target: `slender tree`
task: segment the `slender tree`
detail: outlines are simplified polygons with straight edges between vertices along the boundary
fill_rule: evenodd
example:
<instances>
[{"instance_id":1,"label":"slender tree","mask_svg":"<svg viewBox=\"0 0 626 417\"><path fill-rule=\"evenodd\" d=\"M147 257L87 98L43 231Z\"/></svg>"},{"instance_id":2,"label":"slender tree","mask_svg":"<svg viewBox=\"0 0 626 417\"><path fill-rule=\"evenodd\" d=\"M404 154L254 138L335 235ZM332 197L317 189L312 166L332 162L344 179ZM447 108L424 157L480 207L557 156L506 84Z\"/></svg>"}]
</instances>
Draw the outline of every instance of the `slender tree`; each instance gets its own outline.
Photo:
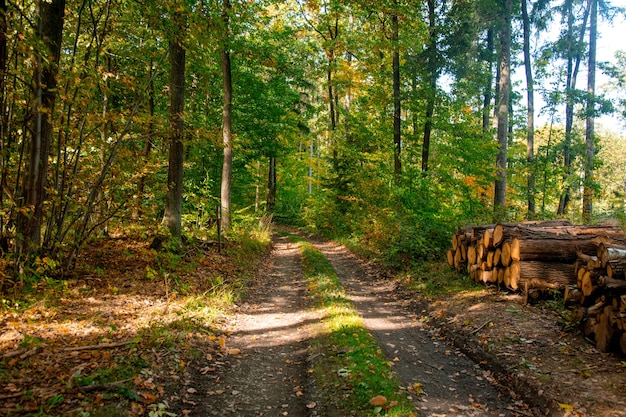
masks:
<instances>
[{"instance_id":1,"label":"slender tree","mask_svg":"<svg viewBox=\"0 0 626 417\"><path fill-rule=\"evenodd\" d=\"M494 192L494 212L497 218L503 217L506 200L507 172L507 152L509 129L509 117L510 75L511 33L512 9L512 0L503 0L499 2L500 8L500 22L501 26L499 35L500 45L499 70L498 101L496 110L497 128L497 140L499 145L499 149L496 160L496 178Z\"/></svg>"},{"instance_id":2,"label":"slender tree","mask_svg":"<svg viewBox=\"0 0 626 417\"><path fill-rule=\"evenodd\" d=\"M582 57L582 45L586 29L590 8L586 8L578 37L576 38L575 29L574 0L565 0L565 10L567 22L566 37L567 49L566 53L567 67L565 93L566 106L565 113L565 142L563 148L563 164L564 168L563 181L564 185L563 190L560 196L559 203L557 210L558 215L566 214L571 197L571 188L569 182L569 177L571 176L572 154L572 145L574 121L574 110L576 102L576 86L579 68Z\"/></svg>"},{"instance_id":3,"label":"slender tree","mask_svg":"<svg viewBox=\"0 0 626 417\"><path fill-rule=\"evenodd\" d=\"M223 0L223 7L222 11L223 27L222 41L220 53L223 84L223 110L222 125L223 151L224 156L223 160L221 184L221 229L225 232L229 230L231 223L231 193L232 171L233 154L232 153L232 82L229 35L229 24L231 5L229 0Z\"/></svg>"},{"instance_id":4,"label":"slender tree","mask_svg":"<svg viewBox=\"0 0 626 417\"><path fill-rule=\"evenodd\" d=\"M173 18L175 26L173 35L169 42L170 73L169 77L170 97L170 129L167 188L166 193L166 204L163 219L163 223L175 240L180 240L182 229L182 203L184 148L183 138L184 124L183 114L184 110L185 76L185 69L186 53L184 45L185 21L183 11L175 10Z\"/></svg>"},{"instance_id":5,"label":"slender tree","mask_svg":"<svg viewBox=\"0 0 626 417\"><path fill-rule=\"evenodd\" d=\"M527 217L532 219L535 215L535 191L534 152L534 85L532 63L530 51L530 43L531 25L528 8L528 0L522 0L523 38L523 48L527 96L527 165L528 169L527 178L528 197L527 206Z\"/></svg>"},{"instance_id":6,"label":"slender tree","mask_svg":"<svg viewBox=\"0 0 626 417\"><path fill-rule=\"evenodd\" d=\"M425 53L428 84L426 99L426 111L423 132L422 155L421 168L423 172L428 171L430 152L430 143L432 131L434 111L437 92L437 82L439 69L437 59L437 37L435 0L427 0L428 11L429 35Z\"/></svg>"},{"instance_id":7,"label":"slender tree","mask_svg":"<svg viewBox=\"0 0 626 417\"><path fill-rule=\"evenodd\" d=\"M588 0L591 4L590 11L589 42L588 67L586 115L586 156L584 172L583 207L583 220L588 223L591 219L593 208L593 196L595 143L595 88L596 70L597 38L598 0Z\"/></svg>"},{"instance_id":8,"label":"slender tree","mask_svg":"<svg viewBox=\"0 0 626 417\"><path fill-rule=\"evenodd\" d=\"M394 180L397 185L400 181L402 170L401 151L402 147L401 126L401 104L400 79L399 25L397 5L397 1L394 1L394 8L392 16L392 45L393 50L392 54L393 100L393 106L394 110L393 114L394 160Z\"/></svg>"},{"instance_id":9,"label":"slender tree","mask_svg":"<svg viewBox=\"0 0 626 417\"><path fill-rule=\"evenodd\" d=\"M276 172L276 157L273 156L269 158L268 182L267 193L266 211L273 212L276 200L277 183Z\"/></svg>"},{"instance_id":10,"label":"slender tree","mask_svg":"<svg viewBox=\"0 0 626 417\"><path fill-rule=\"evenodd\" d=\"M491 122L492 118L491 111L492 107L493 89L494 40L494 31L491 26L487 31L486 47L487 63L486 79L483 91L482 125L482 129L484 133L488 133L491 128Z\"/></svg>"},{"instance_id":11,"label":"slender tree","mask_svg":"<svg viewBox=\"0 0 626 417\"><path fill-rule=\"evenodd\" d=\"M18 250L24 254L28 254L32 245L40 245L43 208L45 200L46 177L53 130L52 119L57 92L57 82L58 66L60 58L65 10L65 0L39 0L37 4L38 12L38 18L36 36L40 40L42 48L36 52L34 63L34 96L32 100L32 110L31 119L28 169L24 178L22 207L21 214L18 220Z\"/></svg>"}]
</instances>

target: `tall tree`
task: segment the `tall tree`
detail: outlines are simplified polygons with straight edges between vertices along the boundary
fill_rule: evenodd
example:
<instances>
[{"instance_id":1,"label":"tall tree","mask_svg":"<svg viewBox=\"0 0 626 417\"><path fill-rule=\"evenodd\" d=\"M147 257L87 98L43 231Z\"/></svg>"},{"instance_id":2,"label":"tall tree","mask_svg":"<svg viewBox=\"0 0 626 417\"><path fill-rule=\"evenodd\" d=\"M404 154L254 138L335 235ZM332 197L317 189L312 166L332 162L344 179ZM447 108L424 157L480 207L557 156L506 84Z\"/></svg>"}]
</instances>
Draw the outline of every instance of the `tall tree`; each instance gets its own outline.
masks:
<instances>
[{"instance_id":1,"label":"tall tree","mask_svg":"<svg viewBox=\"0 0 626 417\"><path fill-rule=\"evenodd\" d=\"M184 149L183 137L184 127L184 121L183 117L184 107L185 79L185 69L186 53L184 45L185 23L184 11L178 8L174 12L173 19L174 25L173 34L169 42L170 73L169 78L170 100L170 128L168 168L168 174L166 194L166 201L163 222L174 239L180 240L182 229L182 205Z\"/></svg>"},{"instance_id":2,"label":"tall tree","mask_svg":"<svg viewBox=\"0 0 626 417\"><path fill-rule=\"evenodd\" d=\"M528 197L527 206L527 214L528 218L533 218L535 214L535 188L534 157L534 85L532 63L530 51L530 43L531 25L528 7L528 0L522 0L523 38L523 47L524 61L526 80L527 102L527 165L528 169L527 178Z\"/></svg>"},{"instance_id":3,"label":"tall tree","mask_svg":"<svg viewBox=\"0 0 626 417\"><path fill-rule=\"evenodd\" d=\"M593 210L594 163L595 149L595 90L596 70L597 38L598 0L588 0L591 4L590 11L589 42L588 68L587 91L586 116L586 156L584 172L583 207L582 206L583 220L586 222L590 222Z\"/></svg>"},{"instance_id":4,"label":"tall tree","mask_svg":"<svg viewBox=\"0 0 626 417\"><path fill-rule=\"evenodd\" d=\"M503 0L499 1L500 31L499 35L500 45L498 99L496 111L497 127L497 141L499 145L499 149L496 159L496 178L494 190L494 213L498 219L504 216L504 212L506 200L507 174L507 153L509 129L509 106L510 88L511 84L510 77L511 33L512 13L512 0Z\"/></svg>"},{"instance_id":5,"label":"tall tree","mask_svg":"<svg viewBox=\"0 0 626 417\"><path fill-rule=\"evenodd\" d=\"M233 147L232 142L232 76L231 71L229 22L231 9L231 5L229 0L223 0L222 18L223 24L222 43L220 47L221 65L223 84L223 110L222 125L223 151L224 156L223 161L221 183L221 227L223 231L228 231L231 224L231 193L232 171L233 156L232 151Z\"/></svg>"},{"instance_id":6,"label":"tall tree","mask_svg":"<svg viewBox=\"0 0 626 417\"><path fill-rule=\"evenodd\" d=\"M402 170L401 151L402 147L401 126L401 104L400 81L400 64L399 25L398 18L397 1L394 1L394 9L392 13L392 46L393 50L392 54L393 100L393 110L394 164L394 178L397 185L400 181Z\"/></svg>"},{"instance_id":7,"label":"tall tree","mask_svg":"<svg viewBox=\"0 0 626 417\"><path fill-rule=\"evenodd\" d=\"M572 156L572 145L574 121L574 113L576 101L576 84L583 50L582 46L590 9L586 7L583 19L578 36L576 38L575 25L574 0L566 0L564 4L567 22L566 37L565 41L567 45L566 52L567 67L565 93L566 106L565 113L565 142L563 148L563 164L564 168L563 181L564 183L557 210L558 215L566 214L571 197L571 187L569 183L571 174Z\"/></svg>"},{"instance_id":8,"label":"tall tree","mask_svg":"<svg viewBox=\"0 0 626 417\"><path fill-rule=\"evenodd\" d=\"M482 122L482 129L485 134L490 131L492 118L491 115L491 104L493 93L493 86L494 42L494 31L493 26L487 29L486 49L487 73L483 93Z\"/></svg>"},{"instance_id":9,"label":"tall tree","mask_svg":"<svg viewBox=\"0 0 626 417\"><path fill-rule=\"evenodd\" d=\"M53 130L52 119L57 92L57 82L58 66L60 58L65 10L65 0L39 0L37 4L38 16L36 35L40 41L41 49L37 50L34 62L34 95L32 103L28 169L24 178L22 208L20 217L18 221L18 250L27 255L32 245L39 245L41 236L41 228L43 216L43 208L45 200L46 177Z\"/></svg>"},{"instance_id":10,"label":"tall tree","mask_svg":"<svg viewBox=\"0 0 626 417\"><path fill-rule=\"evenodd\" d=\"M428 11L429 35L425 53L426 68L428 83L426 98L426 111L423 131L422 158L421 167L422 171L428 171L428 167L430 154L430 146L437 89L437 82L439 69L437 59L437 37L435 0L427 0Z\"/></svg>"}]
</instances>

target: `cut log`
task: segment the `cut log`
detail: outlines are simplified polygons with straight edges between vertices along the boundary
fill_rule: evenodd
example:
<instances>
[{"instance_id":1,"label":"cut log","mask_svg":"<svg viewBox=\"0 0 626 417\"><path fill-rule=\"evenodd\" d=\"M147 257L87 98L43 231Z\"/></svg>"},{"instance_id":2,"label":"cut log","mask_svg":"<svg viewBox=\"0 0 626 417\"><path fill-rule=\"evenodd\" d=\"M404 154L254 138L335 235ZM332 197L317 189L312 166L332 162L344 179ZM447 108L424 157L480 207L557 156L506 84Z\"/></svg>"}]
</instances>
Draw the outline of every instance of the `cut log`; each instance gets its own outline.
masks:
<instances>
[{"instance_id":1,"label":"cut log","mask_svg":"<svg viewBox=\"0 0 626 417\"><path fill-rule=\"evenodd\" d=\"M461 251L456 251L454 257L454 266L457 271L460 271L461 269L461 261L462 263L461 256Z\"/></svg>"},{"instance_id":2,"label":"cut log","mask_svg":"<svg viewBox=\"0 0 626 417\"><path fill-rule=\"evenodd\" d=\"M607 276L604 276L599 278L598 283L599 286L603 286L611 289L615 289L621 292L626 290L626 280L617 279L611 278Z\"/></svg>"},{"instance_id":3,"label":"cut log","mask_svg":"<svg viewBox=\"0 0 626 417\"><path fill-rule=\"evenodd\" d=\"M595 290L597 288L600 277L600 273L595 270L590 271L585 269L585 271L582 276L579 288L580 288L584 296L587 297L591 295Z\"/></svg>"},{"instance_id":4,"label":"cut log","mask_svg":"<svg viewBox=\"0 0 626 417\"><path fill-rule=\"evenodd\" d=\"M576 260L579 252L590 253L595 253L596 249L595 236L572 236L566 237L553 235L551 236L536 237L525 236L513 237L511 244L511 257L513 260L530 261L547 261L573 264Z\"/></svg>"},{"instance_id":5,"label":"cut log","mask_svg":"<svg viewBox=\"0 0 626 417\"><path fill-rule=\"evenodd\" d=\"M583 322L583 328L582 328L584 335L592 339L596 338L595 337L595 333L597 325L597 321L595 317L586 317Z\"/></svg>"},{"instance_id":6,"label":"cut log","mask_svg":"<svg viewBox=\"0 0 626 417\"><path fill-rule=\"evenodd\" d=\"M574 269L572 264L553 262L527 261L513 261L510 266L511 270L511 288L516 290L526 282L529 282L531 288L548 289L564 289L568 285L575 284Z\"/></svg>"},{"instance_id":7,"label":"cut log","mask_svg":"<svg viewBox=\"0 0 626 417\"><path fill-rule=\"evenodd\" d=\"M498 267L497 282L500 286L501 285L504 283L504 277L506 268L500 267L499 269Z\"/></svg>"},{"instance_id":8,"label":"cut log","mask_svg":"<svg viewBox=\"0 0 626 417\"><path fill-rule=\"evenodd\" d=\"M446 254L447 262L448 263L450 267L454 267L454 263L455 251L451 250L453 249L448 249Z\"/></svg>"},{"instance_id":9,"label":"cut log","mask_svg":"<svg viewBox=\"0 0 626 417\"><path fill-rule=\"evenodd\" d=\"M494 247L498 247L503 241L504 237L504 233L502 224L499 223L494 227L492 239Z\"/></svg>"},{"instance_id":10,"label":"cut log","mask_svg":"<svg viewBox=\"0 0 626 417\"><path fill-rule=\"evenodd\" d=\"M476 248L477 263L482 260L484 260L486 256L486 252L487 252L483 244L481 243L477 243Z\"/></svg>"},{"instance_id":11,"label":"cut log","mask_svg":"<svg viewBox=\"0 0 626 417\"><path fill-rule=\"evenodd\" d=\"M486 284L487 283L492 282L493 271L491 270L481 270L480 275L479 281Z\"/></svg>"},{"instance_id":12,"label":"cut log","mask_svg":"<svg viewBox=\"0 0 626 417\"><path fill-rule=\"evenodd\" d=\"M623 279L625 278L626 262L626 257L625 259L613 260L609 261L606 266L606 274L611 278L616 278Z\"/></svg>"},{"instance_id":13,"label":"cut log","mask_svg":"<svg viewBox=\"0 0 626 417\"><path fill-rule=\"evenodd\" d=\"M494 259L495 251L489 250L487 253L486 263L488 268L491 269L494 267Z\"/></svg>"},{"instance_id":14,"label":"cut log","mask_svg":"<svg viewBox=\"0 0 626 417\"><path fill-rule=\"evenodd\" d=\"M467 247L464 243L460 243L459 248L459 249L461 253L461 259L463 262L467 262Z\"/></svg>"},{"instance_id":15,"label":"cut log","mask_svg":"<svg viewBox=\"0 0 626 417\"><path fill-rule=\"evenodd\" d=\"M597 256L589 255L586 254L582 252L578 252L580 253L577 253L577 260L582 264L580 265L585 265L591 268L597 268L601 266L601 264Z\"/></svg>"},{"instance_id":16,"label":"cut log","mask_svg":"<svg viewBox=\"0 0 626 417\"><path fill-rule=\"evenodd\" d=\"M580 289L572 285L567 285L564 295L564 304L568 305L569 304L575 304L580 305L583 300L583 295Z\"/></svg>"},{"instance_id":17,"label":"cut log","mask_svg":"<svg viewBox=\"0 0 626 417\"><path fill-rule=\"evenodd\" d=\"M473 281L478 281L478 273L479 275L480 268L478 265L474 264L469 266L469 274Z\"/></svg>"},{"instance_id":18,"label":"cut log","mask_svg":"<svg viewBox=\"0 0 626 417\"><path fill-rule=\"evenodd\" d=\"M603 310L599 315L597 319L597 323L595 331L595 335L596 347L600 352L609 352L610 346L614 332L614 330L610 322L610 318L612 311L612 306L605 306Z\"/></svg>"},{"instance_id":19,"label":"cut log","mask_svg":"<svg viewBox=\"0 0 626 417\"><path fill-rule=\"evenodd\" d=\"M476 249L474 245L470 245L467 250L467 258L468 264L475 264L476 262Z\"/></svg>"},{"instance_id":20,"label":"cut log","mask_svg":"<svg viewBox=\"0 0 626 417\"><path fill-rule=\"evenodd\" d=\"M511 261L511 242L507 241L505 241L501 246L501 256L500 261L502 265L506 267L510 265Z\"/></svg>"},{"instance_id":21,"label":"cut log","mask_svg":"<svg viewBox=\"0 0 626 417\"><path fill-rule=\"evenodd\" d=\"M511 260L518 261L522 260L521 259L520 252L520 247L519 240L515 239L511 242Z\"/></svg>"},{"instance_id":22,"label":"cut log","mask_svg":"<svg viewBox=\"0 0 626 417\"><path fill-rule=\"evenodd\" d=\"M510 266L508 266L504 268L503 283L504 286L508 288L511 288L511 270Z\"/></svg>"},{"instance_id":23,"label":"cut log","mask_svg":"<svg viewBox=\"0 0 626 417\"><path fill-rule=\"evenodd\" d=\"M626 332L625 332L621 334L619 343L621 352L625 355L626 355Z\"/></svg>"},{"instance_id":24,"label":"cut log","mask_svg":"<svg viewBox=\"0 0 626 417\"><path fill-rule=\"evenodd\" d=\"M490 249L494 247L493 242L492 236L493 234L493 229L485 229L483 235L483 237L482 241L485 248Z\"/></svg>"},{"instance_id":25,"label":"cut log","mask_svg":"<svg viewBox=\"0 0 626 417\"><path fill-rule=\"evenodd\" d=\"M500 266L502 265L501 260L502 251L500 247L499 247L495 249L494 253L493 262L495 266Z\"/></svg>"},{"instance_id":26,"label":"cut log","mask_svg":"<svg viewBox=\"0 0 626 417\"><path fill-rule=\"evenodd\" d=\"M615 260L626 259L626 245L613 244L605 242L598 244L597 255L601 262L601 267L606 267L609 262Z\"/></svg>"},{"instance_id":27,"label":"cut log","mask_svg":"<svg viewBox=\"0 0 626 417\"><path fill-rule=\"evenodd\" d=\"M604 301L600 301L587 309L586 314L588 317L597 318L602 312L606 304Z\"/></svg>"},{"instance_id":28,"label":"cut log","mask_svg":"<svg viewBox=\"0 0 626 417\"><path fill-rule=\"evenodd\" d=\"M521 270L519 262L515 261L514 261L506 268L509 272L509 283L508 287L509 287L514 290L518 290L519 288L520 274L520 270Z\"/></svg>"}]
</instances>

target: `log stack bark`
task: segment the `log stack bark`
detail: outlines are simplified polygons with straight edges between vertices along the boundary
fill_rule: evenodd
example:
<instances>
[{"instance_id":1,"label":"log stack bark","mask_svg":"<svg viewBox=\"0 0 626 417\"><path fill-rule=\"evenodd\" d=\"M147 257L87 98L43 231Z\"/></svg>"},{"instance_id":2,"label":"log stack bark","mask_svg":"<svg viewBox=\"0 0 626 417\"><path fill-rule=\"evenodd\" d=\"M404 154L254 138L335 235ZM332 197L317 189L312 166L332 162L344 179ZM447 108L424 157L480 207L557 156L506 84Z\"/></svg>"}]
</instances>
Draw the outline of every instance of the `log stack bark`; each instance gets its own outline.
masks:
<instances>
[{"instance_id":1,"label":"log stack bark","mask_svg":"<svg viewBox=\"0 0 626 417\"><path fill-rule=\"evenodd\" d=\"M565 220L554 220L516 223L502 223L462 227L452 236L452 246L447 253L448 263L458 271L468 273L474 281L506 287L515 291L522 290L526 299L545 290L564 290L564 302L576 305L581 314L581 326L587 338L594 341L599 351L621 350L626 355L626 236L621 228L613 226L598 226L574 225Z\"/></svg>"}]
</instances>

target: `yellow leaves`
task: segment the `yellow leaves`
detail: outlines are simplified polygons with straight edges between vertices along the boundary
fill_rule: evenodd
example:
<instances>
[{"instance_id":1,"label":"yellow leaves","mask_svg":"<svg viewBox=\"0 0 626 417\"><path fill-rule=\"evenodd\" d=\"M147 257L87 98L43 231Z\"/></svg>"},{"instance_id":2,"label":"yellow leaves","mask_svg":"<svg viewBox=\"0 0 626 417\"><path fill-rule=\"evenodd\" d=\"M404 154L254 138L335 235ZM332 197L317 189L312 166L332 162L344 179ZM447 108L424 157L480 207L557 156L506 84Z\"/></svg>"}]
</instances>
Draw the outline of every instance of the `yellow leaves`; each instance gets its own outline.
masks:
<instances>
[{"instance_id":1,"label":"yellow leaves","mask_svg":"<svg viewBox=\"0 0 626 417\"><path fill-rule=\"evenodd\" d=\"M423 384L418 382L416 382L409 386L407 389L409 392L415 395L422 395L423 393Z\"/></svg>"},{"instance_id":2,"label":"yellow leaves","mask_svg":"<svg viewBox=\"0 0 626 417\"><path fill-rule=\"evenodd\" d=\"M218 340L219 346L221 350L226 350L226 336L222 335L220 335Z\"/></svg>"}]
</instances>

